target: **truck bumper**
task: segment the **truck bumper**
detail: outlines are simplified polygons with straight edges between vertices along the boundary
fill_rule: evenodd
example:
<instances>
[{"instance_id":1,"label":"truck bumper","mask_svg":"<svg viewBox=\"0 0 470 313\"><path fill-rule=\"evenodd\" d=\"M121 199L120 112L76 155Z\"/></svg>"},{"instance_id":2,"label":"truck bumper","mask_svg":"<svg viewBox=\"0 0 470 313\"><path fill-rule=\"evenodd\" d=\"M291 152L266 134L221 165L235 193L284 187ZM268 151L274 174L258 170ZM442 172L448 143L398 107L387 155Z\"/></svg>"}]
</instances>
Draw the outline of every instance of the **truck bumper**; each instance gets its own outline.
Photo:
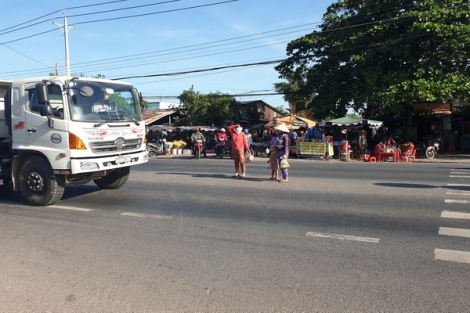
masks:
<instances>
[{"instance_id":1,"label":"truck bumper","mask_svg":"<svg viewBox=\"0 0 470 313\"><path fill-rule=\"evenodd\" d=\"M148 151L141 151L134 153L122 154L109 156L96 158L76 159L71 159L71 173L74 174L87 173L99 171L109 170L141 164L148 162Z\"/></svg>"}]
</instances>

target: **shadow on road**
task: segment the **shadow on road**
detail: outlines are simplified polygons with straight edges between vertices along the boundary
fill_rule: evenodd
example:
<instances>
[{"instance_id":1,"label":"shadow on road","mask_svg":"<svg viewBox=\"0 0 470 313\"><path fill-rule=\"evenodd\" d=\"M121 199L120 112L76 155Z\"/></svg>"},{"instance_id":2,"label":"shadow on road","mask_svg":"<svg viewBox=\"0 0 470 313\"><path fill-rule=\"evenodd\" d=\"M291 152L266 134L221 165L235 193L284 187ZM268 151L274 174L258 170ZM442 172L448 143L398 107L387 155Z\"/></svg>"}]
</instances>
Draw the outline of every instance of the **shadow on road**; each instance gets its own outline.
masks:
<instances>
[{"instance_id":1,"label":"shadow on road","mask_svg":"<svg viewBox=\"0 0 470 313\"><path fill-rule=\"evenodd\" d=\"M189 176L197 178L207 178L228 179L232 180L249 181L254 181L258 182L263 181L267 181L267 179L252 177L246 176L248 177L242 178L238 178L230 176L232 175L218 174L195 174L191 173L173 172L158 172L155 174L174 175L182 175Z\"/></svg>"},{"instance_id":2,"label":"shadow on road","mask_svg":"<svg viewBox=\"0 0 470 313\"><path fill-rule=\"evenodd\" d=\"M437 186L422 184L417 184L397 183L376 183L375 185L379 186L388 187L405 188L426 189L431 189L440 188L456 190L470 191L470 186Z\"/></svg>"}]
</instances>

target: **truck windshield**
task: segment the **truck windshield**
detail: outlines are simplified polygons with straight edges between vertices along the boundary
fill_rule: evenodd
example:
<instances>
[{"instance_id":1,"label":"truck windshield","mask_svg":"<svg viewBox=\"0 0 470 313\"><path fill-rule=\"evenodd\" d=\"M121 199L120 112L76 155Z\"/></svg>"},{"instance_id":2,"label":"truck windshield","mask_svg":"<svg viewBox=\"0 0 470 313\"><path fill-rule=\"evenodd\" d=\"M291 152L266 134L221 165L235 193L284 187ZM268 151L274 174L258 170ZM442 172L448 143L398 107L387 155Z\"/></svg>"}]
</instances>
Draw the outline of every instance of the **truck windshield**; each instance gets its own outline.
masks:
<instances>
[{"instance_id":1,"label":"truck windshield","mask_svg":"<svg viewBox=\"0 0 470 313\"><path fill-rule=\"evenodd\" d=\"M142 121L140 106L137 94L132 86L126 85L108 83L93 81L77 81L69 82L69 92L70 114L73 121L97 122L110 121L114 122L125 121Z\"/></svg>"}]
</instances>

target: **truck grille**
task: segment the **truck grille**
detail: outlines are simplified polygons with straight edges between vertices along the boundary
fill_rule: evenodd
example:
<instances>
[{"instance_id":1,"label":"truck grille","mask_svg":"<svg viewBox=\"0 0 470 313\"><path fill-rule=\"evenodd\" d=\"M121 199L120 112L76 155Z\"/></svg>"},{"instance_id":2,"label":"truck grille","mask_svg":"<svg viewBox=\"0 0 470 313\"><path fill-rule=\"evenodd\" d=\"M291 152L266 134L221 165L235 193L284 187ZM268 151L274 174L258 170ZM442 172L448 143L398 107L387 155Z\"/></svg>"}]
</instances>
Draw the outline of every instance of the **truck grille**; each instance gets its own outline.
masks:
<instances>
[{"instance_id":1,"label":"truck grille","mask_svg":"<svg viewBox=\"0 0 470 313\"><path fill-rule=\"evenodd\" d=\"M142 139L133 139L125 140L126 139L122 140L122 145L115 145L118 140L110 141L102 141L89 143L93 152L97 153L101 153L117 151L126 151L130 150L137 149L141 146L142 142Z\"/></svg>"}]
</instances>

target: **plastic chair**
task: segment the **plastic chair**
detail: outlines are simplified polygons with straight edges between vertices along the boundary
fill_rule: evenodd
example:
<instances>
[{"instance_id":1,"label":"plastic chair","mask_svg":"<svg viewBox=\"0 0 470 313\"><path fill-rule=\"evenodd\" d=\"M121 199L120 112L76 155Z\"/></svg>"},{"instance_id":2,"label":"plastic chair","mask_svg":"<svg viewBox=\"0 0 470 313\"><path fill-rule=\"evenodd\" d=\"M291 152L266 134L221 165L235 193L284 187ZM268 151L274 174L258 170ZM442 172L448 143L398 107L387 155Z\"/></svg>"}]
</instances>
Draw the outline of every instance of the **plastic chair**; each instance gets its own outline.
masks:
<instances>
[{"instance_id":1,"label":"plastic chair","mask_svg":"<svg viewBox=\"0 0 470 313\"><path fill-rule=\"evenodd\" d=\"M416 150L414 149L408 149L401 155L400 160L402 162L410 162L410 160L415 161L416 154Z\"/></svg>"}]
</instances>

